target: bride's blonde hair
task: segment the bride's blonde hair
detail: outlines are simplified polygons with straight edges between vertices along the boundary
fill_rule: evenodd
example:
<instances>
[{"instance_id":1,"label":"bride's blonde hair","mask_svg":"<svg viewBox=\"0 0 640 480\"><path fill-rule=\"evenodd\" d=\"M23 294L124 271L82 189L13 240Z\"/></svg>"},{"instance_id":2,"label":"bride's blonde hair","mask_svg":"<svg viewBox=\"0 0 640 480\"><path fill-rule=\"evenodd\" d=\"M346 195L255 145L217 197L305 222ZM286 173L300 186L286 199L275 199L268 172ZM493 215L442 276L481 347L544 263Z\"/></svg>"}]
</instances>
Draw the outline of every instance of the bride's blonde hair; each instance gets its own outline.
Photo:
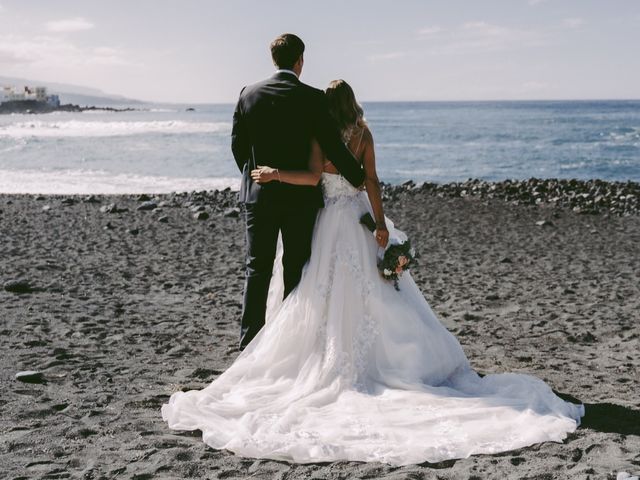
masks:
<instances>
[{"instance_id":1,"label":"bride's blonde hair","mask_svg":"<svg viewBox=\"0 0 640 480\"><path fill-rule=\"evenodd\" d=\"M326 95L330 113L337 123L339 129L345 142L348 142L354 130L364 128L366 123L362 106L357 101L352 88L346 81L339 79L331 81L326 90Z\"/></svg>"}]
</instances>

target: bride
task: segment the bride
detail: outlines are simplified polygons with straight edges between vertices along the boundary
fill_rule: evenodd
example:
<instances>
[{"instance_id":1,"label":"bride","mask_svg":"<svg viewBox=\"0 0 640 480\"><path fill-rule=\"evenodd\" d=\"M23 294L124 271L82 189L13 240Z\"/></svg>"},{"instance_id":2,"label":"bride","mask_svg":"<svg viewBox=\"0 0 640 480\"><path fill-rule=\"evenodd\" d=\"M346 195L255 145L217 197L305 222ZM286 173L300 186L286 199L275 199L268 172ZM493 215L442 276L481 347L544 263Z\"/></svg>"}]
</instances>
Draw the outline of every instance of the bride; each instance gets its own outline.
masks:
<instances>
[{"instance_id":1,"label":"bride","mask_svg":"<svg viewBox=\"0 0 640 480\"><path fill-rule=\"evenodd\" d=\"M361 216L369 211L379 224L385 223L391 241L407 238L384 215L376 172L373 139L351 88L341 79L331 83L326 94L347 146L362 163L366 174L366 192L355 189L325 160L318 144L314 145L308 171L278 172L264 165L253 172L253 179L262 183L276 180L301 184L321 184L325 206L318 215L313 236L312 253L297 287L282 301L281 268L277 260L268 302L267 323L227 370L204 389L175 392L161 409L162 417L173 430L201 430L203 441L214 448L231 450L238 455L302 463L333 461L376 461L400 465L467 457L473 454L502 452L545 441L560 441L579 425L585 407L563 401L541 379L525 374L504 373L479 376L471 367L457 339L441 324L407 271L399 278L399 291L379 274L376 262L378 251L390 241L383 227L376 238L358 222Z\"/></svg>"}]
</instances>

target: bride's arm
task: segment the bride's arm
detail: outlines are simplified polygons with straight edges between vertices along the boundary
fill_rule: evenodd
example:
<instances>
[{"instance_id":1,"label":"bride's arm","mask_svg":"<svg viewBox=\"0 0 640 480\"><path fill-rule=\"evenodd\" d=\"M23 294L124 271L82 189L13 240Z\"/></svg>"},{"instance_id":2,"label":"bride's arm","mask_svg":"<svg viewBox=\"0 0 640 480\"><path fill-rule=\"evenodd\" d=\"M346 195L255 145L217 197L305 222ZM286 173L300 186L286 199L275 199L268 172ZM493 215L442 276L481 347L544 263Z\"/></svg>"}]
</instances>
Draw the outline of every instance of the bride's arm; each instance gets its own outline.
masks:
<instances>
[{"instance_id":1,"label":"bride's arm","mask_svg":"<svg viewBox=\"0 0 640 480\"><path fill-rule=\"evenodd\" d=\"M365 179L364 183L371 206L373 211L376 224L376 239L379 245L384 248L388 244L389 233L387 229L385 219L382 202L380 185L375 166L375 154L373 138L371 133L367 127L364 133L364 142L363 163L365 175Z\"/></svg>"},{"instance_id":2,"label":"bride's arm","mask_svg":"<svg viewBox=\"0 0 640 480\"><path fill-rule=\"evenodd\" d=\"M275 169L267 166L260 166L251 172L251 176L256 183L261 184L267 183L273 181L297 185L309 185L313 186L317 185L320 179L323 168L323 163L324 155L317 141L313 138L311 148L311 153L308 165L308 170L300 170L296 171Z\"/></svg>"}]
</instances>

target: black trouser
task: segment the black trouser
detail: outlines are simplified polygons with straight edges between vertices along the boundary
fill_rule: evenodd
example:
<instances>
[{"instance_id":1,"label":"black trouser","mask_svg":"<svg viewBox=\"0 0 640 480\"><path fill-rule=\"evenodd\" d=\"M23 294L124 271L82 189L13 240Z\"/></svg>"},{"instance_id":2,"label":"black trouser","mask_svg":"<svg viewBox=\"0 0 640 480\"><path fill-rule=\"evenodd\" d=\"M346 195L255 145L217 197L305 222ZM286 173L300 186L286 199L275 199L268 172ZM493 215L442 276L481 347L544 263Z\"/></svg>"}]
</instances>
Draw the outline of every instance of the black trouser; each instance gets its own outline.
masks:
<instances>
[{"instance_id":1,"label":"black trouser","mask_svg":"<svg viewBox=\"0 0 640 480\"><path fill-rule=\"evenodd\" d=\"M241 322L240 348L244 348L254 337L264 325L267 299L277 245L278 233L282 232L283 250L283 258L284 294L285 298L299 282L303 268L310 256L312 235L318 208L307 206L295 206L265 205L259 204L246 204L246 233L247 245L246 274L242 317Z\"/></svg>"}]
</instances>

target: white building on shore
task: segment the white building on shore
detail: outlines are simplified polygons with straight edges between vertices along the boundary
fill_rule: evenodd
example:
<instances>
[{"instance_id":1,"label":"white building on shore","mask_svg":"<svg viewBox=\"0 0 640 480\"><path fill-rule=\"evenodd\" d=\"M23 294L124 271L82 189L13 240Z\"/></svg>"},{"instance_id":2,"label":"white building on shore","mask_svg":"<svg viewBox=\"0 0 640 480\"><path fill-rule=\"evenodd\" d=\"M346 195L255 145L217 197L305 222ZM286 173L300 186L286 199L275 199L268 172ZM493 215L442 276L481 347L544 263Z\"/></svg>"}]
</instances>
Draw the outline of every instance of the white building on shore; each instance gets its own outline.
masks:
<instances>
[{"instance_id":1,"label":"white building on shore","mask_svg":"<svg viewBox=\"0 0 640 480\"><path fill-rule=\"evenodd\" d=\"M34 87L28 86L19 87L9 86L0 87L0 102L19 101L36 101L46 103L54 107L60 106L59 95L47 95L47 87L38 86Z\"/></svg>"}]
</instances>

